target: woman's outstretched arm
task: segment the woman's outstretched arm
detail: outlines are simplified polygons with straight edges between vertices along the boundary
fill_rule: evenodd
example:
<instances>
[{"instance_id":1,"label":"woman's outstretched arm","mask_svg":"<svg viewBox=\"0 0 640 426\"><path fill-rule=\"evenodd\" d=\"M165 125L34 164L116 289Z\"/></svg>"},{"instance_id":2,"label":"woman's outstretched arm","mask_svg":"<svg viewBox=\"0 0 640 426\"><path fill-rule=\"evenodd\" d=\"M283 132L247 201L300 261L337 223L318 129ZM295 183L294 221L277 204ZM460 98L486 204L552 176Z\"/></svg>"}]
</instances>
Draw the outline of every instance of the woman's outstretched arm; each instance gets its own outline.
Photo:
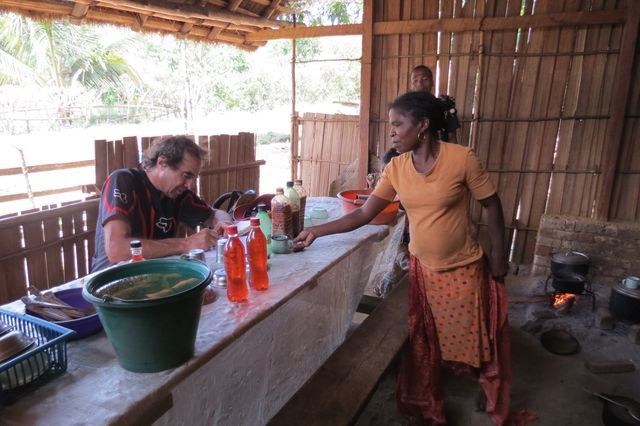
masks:
<instances>
[{"instance_id":1,"label":"woman's outstretched arm","mask_svg":"<svg viewBox=\"0 0 640 426\"><path fill-rule=\"evenodd\" d=\"M316 238L327 235L352 231L368 223L390 203L387 200L371 195L362 207L358 208L336 220L321 225L305 228L294 240L294 242L302 242L307 248Z\"/></svg>"}]
</instances>

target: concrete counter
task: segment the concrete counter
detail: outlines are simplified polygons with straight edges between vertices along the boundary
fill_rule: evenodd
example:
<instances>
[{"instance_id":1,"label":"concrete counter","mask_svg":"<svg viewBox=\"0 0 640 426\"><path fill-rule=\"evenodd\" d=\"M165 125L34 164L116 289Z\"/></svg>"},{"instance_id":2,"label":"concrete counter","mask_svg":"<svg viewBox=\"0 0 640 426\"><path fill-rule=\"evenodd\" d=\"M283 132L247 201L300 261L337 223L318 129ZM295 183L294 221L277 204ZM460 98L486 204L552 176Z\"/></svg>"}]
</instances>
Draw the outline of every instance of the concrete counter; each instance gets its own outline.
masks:
<instances>
[{"instance_id":1,"label":"concrete counter","mask_svg":"<svg viewBox=\"0 0 640 426\"><path fill-rule=\"evenodd\" d=\"M251 292L248 303L231 304L222 290L217 290L218 300L203 307L193 357L181 367L158 373L132 373L122 369L104 332L68 344L68 372L21 398L13 405L0 409L0 425L73 424L126 424L155 422L159 425L190 424L252 425L265 424L304 383L343 341L369 276L375 256L388 232L388 227L368 225L350 233L321 238L303 252L273 256L270 260L270 289L264 292ZM328 209L331 219L342 215L339 200L331 198L313 198L308 201L309 208L320 205ZM208 262L213 262L214 253L207 253ZM68 285L82 285L83 279ZM14 309L22 304L12 304Z\"/></svg>"}]
</instances>

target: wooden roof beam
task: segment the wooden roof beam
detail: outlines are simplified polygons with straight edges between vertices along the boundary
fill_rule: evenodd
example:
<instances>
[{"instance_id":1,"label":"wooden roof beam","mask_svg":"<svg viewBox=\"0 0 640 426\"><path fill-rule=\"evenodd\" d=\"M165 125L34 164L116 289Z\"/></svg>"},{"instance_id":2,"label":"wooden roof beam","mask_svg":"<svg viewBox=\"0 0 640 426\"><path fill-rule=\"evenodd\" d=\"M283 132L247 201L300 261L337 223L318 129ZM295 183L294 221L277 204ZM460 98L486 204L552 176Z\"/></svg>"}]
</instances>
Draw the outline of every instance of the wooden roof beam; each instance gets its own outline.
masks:
<instances>
[{"instance_id":1,"label":"wooden roof beam","mask_svg":"<svg viewBox=\"0 0 640 426\"><path fill-rule=\"evenodd\" d=\"M271 4L268 6L263 16L268 19L274 18L272 17L277 14L278 10L277 10L281 0L272 0Z\"/></svg>"},{"instance_id":2,"label":"wooden roof beam","mask_svg":"<svg viewBox=\"0 0 640 426\"><path fill-rule=\"evenodd\" d=\"M193 23L185 22L179 31L181 34L185 34L185 35L190 33L194 26L194 24Z\"/></svg>"},{"instance_id":3,"label":"wooden roof beam","mask_svg":"<svg viewBox=\"0 0 640 426\"><path fill-rule=\"evenodd\" d=\"M97 6L119 9L125 7L129 10L147 14L160 13L174 18L207 19L214 19L233 24L247 25L260 27L277 28L287 28L293 25L285 21L278 21L261 17L248 16L243 14L231 12L227 10L216 8L203 8L199 6L191 5L179 5L161 0L148 0L143 4L128 0L97 0Z\"/></svg>"},{"instance_id":4,"label":"wooden roof beam","mask_svg":"<svg viewBox=\"0 0 640 426\"><path fill-rule=\"evenodd\" d=\"M281 1L278 1L278 5L276 7L277 11L282 14L294 14L295 10L292 8L286 6L280 5ZM254 3L259 4L263 6L269 6L273 3L272 2L271 0L252 0ZM263 16L265 16L264 13Z\"/></svg>"},{"instance_id":5,"label":"wooden roof beam","mask_svg":"<svg viewBox=\"0 0 640 426\"><path fill-rule=\"evenodd\" d=\"M244 0L231 0L226 8L230 11L236 11L242 2Z\"/></svg>"},{"instance_id":6,"label":"wooden roof beam","mask_svg":"<svg viewBox=\"0 0 640 426\"><path fill-rule=\"evenodd\" d=\"M70 21L75 24L80 24L84 19L89 9L90 5L88 4L76 3L72 9Z\"/></svg>"},{"instance_id":7,"label":"wooden roof beam","mask_svg":"<svg viewBox=\"0 0 640 426\"><path fill-rule=\"evenodd\" d=\"M277 39L309 38L333 36L358 35L362 35L362 24L349 24L347 25L323 26L299 27L276 30L263 30L252 33L246 36L247 41L265 41Z\"/></svg>"},{"instance_id":8,"label":"wooden roof beam","mask_svg":"<svg viewBox=\"0 0 640 426\"><path fill-rule=\"evenodd\" d=\"M546 14L540 14L521 16L465 18L453 18L418 20L390 21L374 23L374 35L410 34L439 31L452 32L475 31L510 30L531 27L539 28L550 27L591 25L614 24L624 24L626 17L627 11L622 9L587 12L566 12Z\"/></svg>"}]
</instances>

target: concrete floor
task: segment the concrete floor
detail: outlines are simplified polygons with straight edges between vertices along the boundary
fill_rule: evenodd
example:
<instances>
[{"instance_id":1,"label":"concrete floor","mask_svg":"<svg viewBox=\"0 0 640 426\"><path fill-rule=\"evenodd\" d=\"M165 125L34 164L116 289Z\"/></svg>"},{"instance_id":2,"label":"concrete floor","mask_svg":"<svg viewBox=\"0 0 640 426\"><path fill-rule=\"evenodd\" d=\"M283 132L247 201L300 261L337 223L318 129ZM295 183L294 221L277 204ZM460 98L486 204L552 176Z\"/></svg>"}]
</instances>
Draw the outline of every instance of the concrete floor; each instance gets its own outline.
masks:
<instances>
[{"instance_id":1,"label":"concrete floor","mask_svg":"<svg viewBox=\"0 0 640 426\"><path fill-rule=\"evenodd\" d=\"M561 315L546 303L542 302L509 303L511 329L513 382L512 387L512 410L524 409L539 416L534 425L590 426L603 424L601 419L602 403L585 392L583 388L630 397L640 401L640 372L609 374L593 374L585 366L585 361L632 360L640 369L640 345L632 344L626 335L630 324L616 323L615 330L605 331L595 327L595 315L587 298L578 298L568 315ZM480 387L470 379L446 374L444 382L446 411L449 424L454 426L479 425L492 425L486 414L475 412L475 399ZM396 361L382 378L374 394L356 423L357 426L376 425L407 425L407 421L397 413L394 394L397 365ZM544 349L538 338L543 332L555 328L570 332L579 341L581 348L578 353L568 356L555 355ZM507 281L510 297L539 295L543 293L544 282L542 277L512 276ZM598 306L608 306L609 289L596 283L593 288L597 291Z\"/></svg>"}]
</instances>

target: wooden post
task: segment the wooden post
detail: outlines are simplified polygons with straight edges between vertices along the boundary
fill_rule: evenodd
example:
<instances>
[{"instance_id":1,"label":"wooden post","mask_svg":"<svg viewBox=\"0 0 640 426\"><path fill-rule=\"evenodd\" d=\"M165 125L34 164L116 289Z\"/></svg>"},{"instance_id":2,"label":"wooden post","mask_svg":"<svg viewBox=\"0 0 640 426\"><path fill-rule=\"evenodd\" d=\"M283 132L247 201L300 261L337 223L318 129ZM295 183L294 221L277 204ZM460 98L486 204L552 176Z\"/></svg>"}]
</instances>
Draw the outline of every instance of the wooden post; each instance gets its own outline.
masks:
<instances>
[{"instance_id":1,"label":"wooden post","mask_svg":"<svg viewBox=\"0 0 640 426\"><path fill-rule=\"evenodd\" d=\"M374 0L365 0L364 4L363 19L362 53L361 74L360 126L359 147L357 157L357 176L358 187L364 188L368 171L369 144L370 126L371 94L373 43L373 26Z\"/></svg>"},{"instance_id":2,"label":"wooden post","mask_svg":"<svg viewBox=\"0 0 640 426\"><path fill-rule=\"evenodd\" d=\"M290 146L291 168L291 180L294 181L297 177L298 138L298 125L296 107L296 51L296 40L295 36L292 40L291 78L292 90L291 103L292 107L291 116L291 135ZM296 22L296 16L294 13L293 19L294 29Z\"/></svg>"},{"instance_id":3,"label":"wooden post","mask_svg":"<svg viewBox=\"0 0 640 426\"><path fill-rule=\"evenodd\" d=\"M613 77L615 82L610 107L611 117L608 121L608 142L604 149L602 161L602 172L596 204L595 217L600 220L608 220L610 212L613 189L615 182L615 174L619 159L620 147L624 133L625 112L627 107L630 89L630 85L638 35L640 16L640 2L628 1L627 18L623 31L620 51L615 75Z\"/></svg>"}]
</instances>

